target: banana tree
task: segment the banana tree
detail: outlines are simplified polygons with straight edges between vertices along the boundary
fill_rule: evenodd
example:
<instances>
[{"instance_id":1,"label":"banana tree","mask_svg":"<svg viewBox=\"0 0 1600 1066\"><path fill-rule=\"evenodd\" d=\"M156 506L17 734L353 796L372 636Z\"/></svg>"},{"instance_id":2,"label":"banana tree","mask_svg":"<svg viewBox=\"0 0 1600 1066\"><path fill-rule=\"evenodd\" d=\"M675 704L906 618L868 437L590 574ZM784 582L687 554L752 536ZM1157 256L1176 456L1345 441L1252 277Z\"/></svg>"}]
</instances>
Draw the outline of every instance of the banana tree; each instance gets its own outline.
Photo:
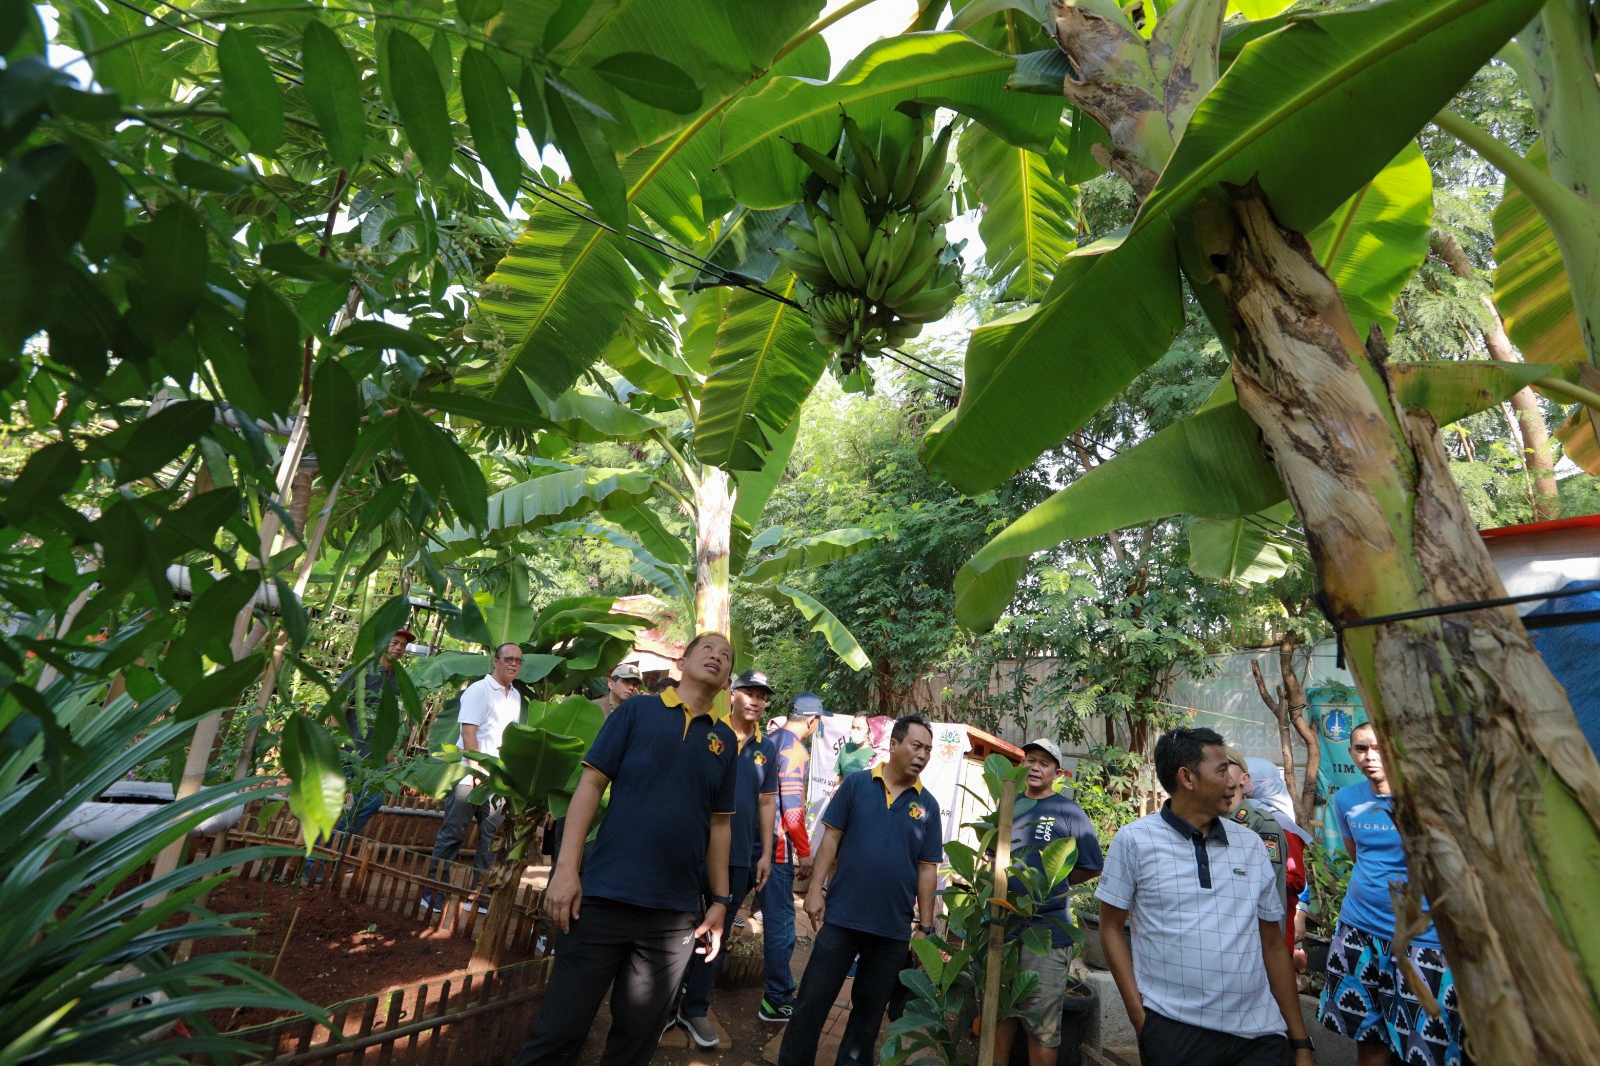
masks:
<instances>
[{"instance_id":1,"label":"banana tree","mask_svg":"<svg viewBox=\"0 0 1600 1066\"><path fill-rule=\"evenodd\" d=\"M1464 81L1540 11L1534 0L1391 0L1352 10L1225 24L1225 0L1145 6L1142 27L1111 0L1048 4L1023 0L974 7L1032 18L1051 35L1049 54L1018 59L1018 70L1055 66L1057 91L1102 129L1095 157L1128 180L1142 204L1127 231L1065 257L1042 304L973 333L961 406L927 441L927 460L969 491L993 485L1057 442L1160 355L1180 322L1180 278L1186 281L1233 357L1232 377L1202 411L1097 469L999 535L958 578L960 616L975 627L991 624L1004 610L1031 551L1173 513L1230 520L1290 501L1302 521L1327 602L1391 766L1413 883L1401 913L1415 918L1424 892L1454 971L1478 1056L1495 1061L1583 1062L1600 1036L1600 942L1590 883L1600 868L1600 772L1561 693L1510 608L1483 604L1504 595L1446 467L1435 428L1531 382L1572 393L1549 369L1466 364L1401 366L1389 363L1368 277L1340 274L1305 238L1383 172Z\"/></svg>"},{"instance_id":2,"label":"banana tree","mask_svg":"<svg viewBox=\"0 0 1600 1066\"><path fill-rule=\"evenodd\" d=\"M490 897L490 908L476 940L472 964L489 969L499 965L513 911L515 894L529 861L528 850L547 814L563 817L582 771L582 758L592 744L604 719L598 707L588 698L576 694L558 702L529 702L520 721L505 728L498 755L447 749L442 759L456 771L446 776L451 785L466 773L478 777L479 785L472 795L476 803L493 796L505 803L505 814L493 864L486 872L483 883Z\"/></svg>"}]
</instances>

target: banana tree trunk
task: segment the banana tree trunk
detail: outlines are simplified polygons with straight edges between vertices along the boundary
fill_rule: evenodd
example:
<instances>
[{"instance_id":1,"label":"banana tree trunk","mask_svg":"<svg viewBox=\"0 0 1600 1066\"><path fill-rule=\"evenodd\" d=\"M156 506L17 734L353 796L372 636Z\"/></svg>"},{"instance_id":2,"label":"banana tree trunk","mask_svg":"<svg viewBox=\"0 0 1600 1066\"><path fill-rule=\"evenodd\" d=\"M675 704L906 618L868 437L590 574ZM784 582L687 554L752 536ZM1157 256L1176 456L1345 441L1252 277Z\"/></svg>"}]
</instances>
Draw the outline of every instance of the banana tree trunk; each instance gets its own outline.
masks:
<instances>
[{"instance_id":1,"label":"banana tree trunk","mask_svg":"<svg viewBox=\"0 0 1600 1066\"><path fill-rule=\"evenodd\" d=\"M1600 867L1600 768L1578 728L1563 691L1548 671L1512 608L1491 608L1344 629L1345 647L1366 707L1378 726L1397 800L1396 811L1415 888L1402 903L1400 927L1418 931L1417 892L1425 892L1453 972L1478 1062L1590 1063L1600 1040L1600 903L1593 886ZM1504 596L1427 416L1401 407L1388 380L1380 336L1367 347L1355 333L1338 293L1300 235L1279 229L1257 189L1233 189L1234 232L1221 282L1238 338L1233 372L1241 405L1261 429L1265 446L1302 520L1333 617L1343 622Z\"/></svg>"},{"instance_id":2,"label":"banana tree trunk","mask_svg":"<svg viewBox=\"0 0 1600 1066\"><path fill-rule=\"evenodd\" d=\"M501 965L507 933L513 916L516 893L528 864L527 852L545 816L546 808L538 807L506 819L501 844L497 850L495 863L486 871L483 884L490 900L490 907L479 929L470 963L472 968L479 971L497 968Z\"/></svg>"},{"instance_id":3,"label":"banana tree trunk","mask_svg":"<svg viewBox=\"0 0 1600 1066\"><path fill-rule=\"evenodd\" d=\"M708 465L702 468L695 489L696 527L696 581L695 618L696 632L714 631L726 635L731 634L730 583L729 561L734 496L730 488L730 479L725 471Z\"/></svg>"}]
</instances>

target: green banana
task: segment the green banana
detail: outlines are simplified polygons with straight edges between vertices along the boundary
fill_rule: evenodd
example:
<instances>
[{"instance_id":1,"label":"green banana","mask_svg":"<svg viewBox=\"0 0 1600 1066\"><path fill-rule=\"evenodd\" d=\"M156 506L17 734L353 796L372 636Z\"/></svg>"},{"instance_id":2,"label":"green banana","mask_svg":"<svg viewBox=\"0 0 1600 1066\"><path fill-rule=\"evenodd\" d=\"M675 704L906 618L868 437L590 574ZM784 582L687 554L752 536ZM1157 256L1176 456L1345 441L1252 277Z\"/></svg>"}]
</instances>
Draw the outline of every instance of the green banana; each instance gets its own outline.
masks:
<instances>
[{"instance_id":1,"label":"green banana","mask_svg":"<svg viewBox=\"0 0 1600 1066\"><path fill-rule=\"evenodd\" d=\"M919 131L908 149L907 158L896 173L892 195L896 204L916 206L912 196L919 175L928 140Z\"/></svg>"},{"instance_id":2,"label":"green banana","mask_svg":"<svg viewBox=\"0 0 1600 1066\"><path fill-rule=\"evenodd\" d=\"M821 259L820 245L814 232L796 222L792 221L785 224L782 230L783 235L798 249Z\"/></svg>"},{"instance_id":3,"label":"green banana","mask_svg":"<svg viewBox=\"0 0 1600 1066\"><path fill-rule=\"evenodd\" d=\"M899 277L907 260L907 254L916 240L917 226L914 219L898 212L891 212L886 218L884 224L890 233L888 246L883 254L888 263L888 276L891 282Z\"/></svg>"},{"instance_id":4,"label":"green banana","mask_svg":"<svg viewBox=\"0 0 1600 1066\"><path fill-rule=\"evenodd\" d=\"M936 196L921 207L918 214L918 219L922 221L929 221L939 225L951 220L954 204L954 186L947 186Z\"/></svg>"},{"instance_id":5,"label":"green banana","mask_svg":"<svg viewBox=\"0 0 1600 1066\"><path fill-rule=\"evenodd\" d=\"M836 286L842 288L852 288L851 276L843 260L841 245L841 238L837 231L837 225L829 221L818 232L819 243L823 253L822 257Z\"/></svg>"},{"instance_id":6,"label":"green banana","mask_svg":"<svg viewBox=\"0 0 1600 1066\"><path fill-rule=\"evenodd\" d=\"M921 290L939 266L939 255L944 247L942 227L934 227L926 223L915 223L916 239L904 258L895 279L887 288L882 301L892 307L898 307L901 303Z\"/></svg>"},{"instance_id":7,"label":"green banana","mask_svg":"<svg viewBox=\"0 0 1600 1066\"><path fill-rule=\"evenodd\" d=\"M932 321L943 317L948 313L960 291L959 283L952 283L947 286L927 289L915 295L896 308L896 313L903 319L910 321Z\"/></svg>"},{"instance_id":8,"label":"green banana","mask_svg":"<svg viewBox=\"0 0 1600 1066\"><path fill-rule=\"evenodd\" d=\"M836 188L845 183L845 174L843 168L833 159L802 142L791 142L791 146L796 155L804 162L824 181Z\"/></svg>"},{"instance_id":9,"label":"green banana","mask_svg":"<svg viewBox=\"0 0 1600 1066\"><path fill-rule=\"evenodd\" d=\"M897 318L886 330L888 343L900 343L917 337L922 331L925 325L921 322L914 322Z\"/></svg>"},{"instance_id":10,"label":"green banana","mask_svg":"<svg viewBox=\"0 0 1600 1066\"><path fill-rule=\"evenodd\" d=\"M881 202L888 194L888 180L872 148L860 127L850 116L844 114L843 121L844 133L854 153L858 171L865 181L872 200Z\"/></svg>"},{"instance_id":11,"label":"green banana","mask_svg":"<svg viewBox=\"0 0 1600 1066\"><path fill-rule=\"evenodd\" d=\"M863 261L869 280L880 264L884 260L889 240L889 233L885 227L879 226L873 230L866 253L863 257Z\"/></svg>"},{"instance_id":12,"label":"green banana","mask_svg":"<svg viewBox=\"0 0 1600 1066\"><path fill-rule=\"evenodd\" d=\"M836 210L835 219L840 223L858 255L865 255L871 242L873 230L865 211L865 207L862 200L851 187L839 190L833 199Z\"/></svg>"},{"instance_id":13,"label":"green banana","mask_svg":"<svg viewBox=\"0 0 1600 1066\"><path fill-rule=\"evenodd\" d=\"M927 150L912 189L910 199L912 203L922 205L939 185L947 163L949 145L953 129L953 123L947 123L934 138L932 144Z\"/></svg>"},{"instance_id":14,"label":"green banana","mask_svg":"<svg viewBox=\"0 0 1600 1066\"><path fill-rule=\"evenodd\" d=\"M823 259L805 250L788 248L775 250L776 257L801 280L809 284L827 284L832 282L832 275Z\"/></svg>"},{"instance_id":15,"label":"green banana","mask_svg":"<svg viewBox=\"0 0 1600 1066\"><path fill-rule=\"evenodd\" d=\"M834 233L836 251L848 279L843 285L858 292L865 288L866 278L864 262L855 244L847 233L843 232L843 225L837 221L830 221L829 228Z\"/></svg>"}]
</instances>

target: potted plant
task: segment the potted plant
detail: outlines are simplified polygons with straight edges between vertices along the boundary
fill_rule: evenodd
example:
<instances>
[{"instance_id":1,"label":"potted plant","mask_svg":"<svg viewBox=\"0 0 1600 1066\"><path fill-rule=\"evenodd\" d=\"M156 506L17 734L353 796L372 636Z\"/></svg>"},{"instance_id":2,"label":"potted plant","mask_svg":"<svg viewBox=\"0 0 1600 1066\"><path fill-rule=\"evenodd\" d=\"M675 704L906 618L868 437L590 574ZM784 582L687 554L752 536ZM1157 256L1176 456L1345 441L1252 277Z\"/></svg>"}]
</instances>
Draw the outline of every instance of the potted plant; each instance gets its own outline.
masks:
<instances>
[{"instance_id":1,"label":"potted plant","mask_svg":"<svg viewBox=\"0 0 1600 1066\"><path fill-rule=\"evenodd\" d=\"M1325 970L1328 954L1353 865L1351 858L1341 849L1330 851L1314 841L1307 852L1307 863L1310 903L1303 941L1307 958L1306 974L1321 975Z\"/></svg>"}]
</instances>

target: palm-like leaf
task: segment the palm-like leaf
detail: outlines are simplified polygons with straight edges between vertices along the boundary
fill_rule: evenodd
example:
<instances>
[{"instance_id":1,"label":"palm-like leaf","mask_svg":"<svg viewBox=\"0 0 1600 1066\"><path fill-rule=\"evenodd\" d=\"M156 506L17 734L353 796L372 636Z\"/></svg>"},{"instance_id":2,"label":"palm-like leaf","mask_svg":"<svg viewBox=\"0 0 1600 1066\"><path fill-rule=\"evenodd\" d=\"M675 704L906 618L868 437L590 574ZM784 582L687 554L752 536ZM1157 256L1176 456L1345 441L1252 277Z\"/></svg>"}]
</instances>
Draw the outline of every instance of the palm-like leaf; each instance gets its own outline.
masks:
<instances>
[{"instance_id":1,"label":"palm-like leaf","mask_svg":"<svg viewBox=\"0 0 1600 1066\"><path fill-rule=\"evenodd\" d=\"M609 504L621 506L636 502L654 491L655 478L647 472L627 469L593 468L566 468L514 485L489 497L489 520L486 533L479 534L458 523L437 535L441 546L433 553L443 561L478 549L487 543L510 541L522 532L570 519Z\"/></svg>"},{"instance_id":2,"label":"palm-like leaf","mask_svg":"<svg viewBox=\"0 0 1600 1066\"><path fill-rule=\"evenodd\" d=\"M548 203L539 203L530 214L528 228L487 279L478 306L486 318L489 338L501 347L491 375L498 396L513 402L520 395L507 387L507 378L523 373L549 396L565 392L598 357L622 323L624 313L633 306L638 282L628 257L644 262L655 272L643 282L653 288L664 271L666 262L639 249L627 249L625 239Z\"/></svg>"},{"instance_id":3,"label":"palm-like leaf","mask_svg":"<svg viewBox=\"0 0 1600 1066\"><path fill-rule=\"evenodd\" d=\"M805 313L797 307L739 289L726 299L711 358L712 372L703 387L695 439L695 454L702 462L733 470L756 470L762 466L775 438L788 427L827 366L827 354L815 339ZM775 291L791 301L797 293L797 281L786 272L774 282Z\"/></svg>"},{"instance_id":4,"label":"palm-like leaf","mask_svg":"<svg viewBox=\"0 0 1600 1066\"><path fill-rule=\"evenodd\" d=\"M811 631L821 634L831 649L845 664L858 671L871 667L871 661L847 627L822 604L810 595L787 586L776 584L747 585L745 591L780 605L787 604L798 610L811 625Z\"/></svg>"},{"instance_id":5,"label":"palm-like leaf","mask_svg":"<svg viewBox=\"0 0 1600 1066\"><path fill-rule=\"evenodd\" d=\"M963 131L957 150L963 170L978 190L985 209L978 223L986 260L993 273L992 283L1001 287L1000 299L1036 302L1044 297L1059 262L1075 248L1077 191L1058 177L1066 162L1065 127L1060 127L1057 138L1046 155L1013 146L976 124Z\"/></svg>"},{"instance_id":6,"label":"palm-like leaf","mask_svg":"<svg viewBox=\"0 0 1600 1066\"><path fill-rule=\"evenodd\" d=\"M851 556L871 546L880 537L876 531L862 528L843 528L804 538L782 546L772 556L746 567L740 576L743 580L753 582L769 581L803 569L810 569Z\"/></svg>"},{"instance_id":7,"label":"palm-like leaf","mask_svg":"<svg viewBox=\"0 0 1600 1066\"><path fill-rule=\"evenodd\" d=\"M1392 309L1400 291L1426 258L1433 211L1431 170L1416 143L1412 142L1375 177L1307 236L1315 255L1339 289L1358 336L1366 336L1368 324L1378 322L1388 334L1397 322Z\"/></svg>"},{"instance_id":8,"label":"palm-like leaf","mask_svg":"<svg viewBox=\"0 0 1600 1066\"><path fill-rule=\"evenodd\" d=\"M1061 112L1061 100L1006 91L1005 83L1015 64L1013 56L987 49L960 33L939 32L905 34L871 43L829 82L787 77L770 78L759 92L745 97L729 109L723 123L722 169L740 202L755 208L779 208L799 201L806 170L786 142L801 142L824 148L837 142L842 127L839 113L841 106L865 128L873 128L900 103L916 101L947 107L977 119L1011 142L1043 152L1049 149Z\"/></svg>"}]
</instances>

